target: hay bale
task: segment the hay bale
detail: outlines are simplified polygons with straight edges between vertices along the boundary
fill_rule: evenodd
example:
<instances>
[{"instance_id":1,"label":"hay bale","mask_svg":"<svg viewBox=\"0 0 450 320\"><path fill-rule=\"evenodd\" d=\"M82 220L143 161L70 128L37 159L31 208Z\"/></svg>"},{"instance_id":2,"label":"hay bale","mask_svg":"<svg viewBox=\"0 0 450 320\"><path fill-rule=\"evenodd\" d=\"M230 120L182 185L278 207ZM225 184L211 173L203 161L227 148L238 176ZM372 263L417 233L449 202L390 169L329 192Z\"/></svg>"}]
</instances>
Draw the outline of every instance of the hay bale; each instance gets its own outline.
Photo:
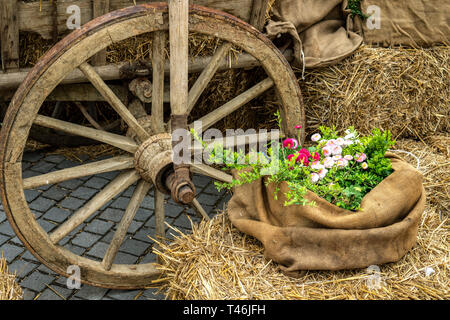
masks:
<instances>
[{"instance_id":1,"label":"hay bale","mask_svg":"<svg viewBox=\"0 0 450 320\"><path fill-rule=\"evenodd\" d=\"M350 57L331 67L307 70L304 81L298 78L303 93L306 113L307 129L310 133L322 125L334 125L338 128L345 128L352 125L363 134L368 134L375 127L391 131L395 138L413 138L419 140L424 140L431 136L450 132L450 49L446 46L436 47L428 49L410 49L400 48L392 49L371 47L363 45Z\"/></svg>"},{"instance_id":2,"label":"hay bale","mask_svg":"<svg viewBox=\"0 0 450 320\"><path fill-rule=\"evenodd\" d=\"M22 289L16 281L16 274L10 274L8 268L6 260L3 258L3 252L0 258L0 300L23 300L23 296Z\"/></svg>"},{"instance_id":3,"label":"hay bale","mask_svg":"<svg viewBox=\"0 0 450 320\"><path fill-rule=\"evenodd\" d=\"M309 271L296 280L281 273L277 265L263 257L263 247L257 240L242 233L233 227L224 213L218 215L211 221L193 225L192 234L183 234L173 227L174 241L168 244L159 243L160 249L154 250L161 262L162 278L166 280L160 290L169 299L408 299L450 299L448 265L449 260L448 217L450 168L447 155L438 152L436 147L409 140L400 140L397 145L398 149L412 153L414 157L405 153L405 160L416 166L416 156L420 161L420 170L424 175L424 185L427 192L427 205L419 227L417 245L398 262L381 265L381 285L378 289L367 285L372 275L365 269L342 271ZM450 142L449 138L438 138L446 140L446 145Z\"/></svg>"}]
</instances>

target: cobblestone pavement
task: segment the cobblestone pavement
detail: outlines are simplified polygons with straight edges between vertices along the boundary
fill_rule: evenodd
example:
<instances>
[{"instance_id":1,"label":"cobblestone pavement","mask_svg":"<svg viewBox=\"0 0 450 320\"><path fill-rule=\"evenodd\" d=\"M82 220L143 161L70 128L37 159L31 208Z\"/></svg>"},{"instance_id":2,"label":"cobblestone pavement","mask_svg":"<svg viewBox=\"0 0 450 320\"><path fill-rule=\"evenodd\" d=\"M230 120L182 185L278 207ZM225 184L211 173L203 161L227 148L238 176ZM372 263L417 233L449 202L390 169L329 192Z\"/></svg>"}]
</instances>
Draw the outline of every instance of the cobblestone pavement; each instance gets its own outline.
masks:
<instances>
[{"instance_id":1,"label":"cobblestone pavement","mask_svg":"<svg viewBox=\"0 0 450 320\"><path fill-rule=\"evenodd\" d=\"M115 290L100 288L82 284L80 289L68 289L66 278L55 273L42 264L31 254L27 251L10 226L2 206L0 203L0 255L3 251L11 272L17 272L19 285L23 288L24 300L56 300L60 299L73 300L83 299L96 300L164 299L164 294L157 293L158 287L144 290ZM120 172L110 172L103 174L76 179L32 190L25 191L26 198L40 225L48 232L64 221L76 210L82 206ZM75 230L60 243L73 252L97 260L101 261L135 187L133 185L108 203L82 225ZM145 198L128 231L127 237L120 249L114 262L130 264L156 261L156 256L152 252L152 241L148 236L153 237L155 233L154 224L154 205L153 190ZM81 164L70 160L61 155L48 155L38 152L26 152L23 157L23 178L25 178ZM199 194L198 199L210 216L216 215L218 209L223 209L230 196L227 192L217 192L211 179L203 176L195 175L193 180ZM176 205L171 199L166 199L166 221L187 234L191 228L188 216L196 223L199 219L191 208ZM166 235L170 238L173 231L169 230ZM85 156L84 163L89 162Z\"/></svg>"}]
</instances>

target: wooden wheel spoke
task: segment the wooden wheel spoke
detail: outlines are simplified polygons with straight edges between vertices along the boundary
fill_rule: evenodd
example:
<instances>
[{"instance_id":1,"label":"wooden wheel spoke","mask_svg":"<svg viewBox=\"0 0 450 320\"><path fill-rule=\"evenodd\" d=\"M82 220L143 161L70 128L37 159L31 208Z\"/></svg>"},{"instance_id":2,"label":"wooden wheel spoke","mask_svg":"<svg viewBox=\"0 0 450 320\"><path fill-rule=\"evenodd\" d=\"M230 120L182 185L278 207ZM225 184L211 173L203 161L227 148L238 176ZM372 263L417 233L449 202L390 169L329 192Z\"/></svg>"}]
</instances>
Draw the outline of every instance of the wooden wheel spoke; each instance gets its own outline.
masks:
<instances>
[{"instance_id":1,"label":"wooden wheel spoke","mask_svg":"<svg viewBox=\"0 0 450 320\"><path fill-rule=\"evenodd\" d=\"M112 107L122 118L127 124L131 128L135 131L138 137L142 142L149 138L149 135L145 129L141 126L133 115L123 103L111 89L103 80L93 67L86 62L79 66L79 68L92 84Z\"/></svg>"},{"instance_id":2,"label":"wooden wheel spoke","mask_svg":"<svg viewBox=\"0 0 450 320\"><path fill-rule=\"evenodd\" d=\"M275 84L271 78L267 78L254 86L225 104L196 121L201 121L202 125L202 130L205 130L250 101L260 95L267 90L271 88ZM192 129L193 124L189 125Z\"/></svg>"},{"instance_id":3,"label":"wooden wheel spoke","mask_svg":"<svg viewBox=\"0 0 450 320\"><path fill-rule=\"evenodd\" d=\"M102 142L119 148L128 152L133 153L137 150L138 147L135 141L130 138L107 132L68 122L41 115L37 115L34 121L34 124L44 127L49 128L67 133L84 137L94 140Z\"/></svg>"},{"instance_id":4,"label":"wooden wheel spoke","mask_svg":"<svg viewBox=\"0 0 450 320\"><path fill-rule=\"evenodd\" d=\"M141 180L138 184L127 207L124 215L119 224L112 240L108 248L102 263L105 270L110 270L117 253L122 243L139 207L152 185L144 180Z\"/></svg>"},{"instance_id":5,"label":"wooden wheel spoke","mask_svg":"<svg viewBox=\"0 0 450 320\"><path fill-rule=\"evenodd\" d=\"M204 91L216 72L231 48L232 44L228 42L222 45L214 54L210 61L206 67L202 72L194 84L189 92L188 99L188 113L190 113L203 92Z\"/></svg>"},{"instance_id":6,"label":"wooden wheel spoke","mask_svg":"<svg viewBox=\"0 0 450 320\"><path fill-rule=\"evenodd\" d=\"M232 176L220 170L214 168L210 166L202 164L191 164L190 168L191 172L200 174L214 178L214 179L228 183L232 183Z\"/></svg>"},{"instance_id":7,"label":"wooden wheel spoke","mask_svg":"<svg viewBox=\"0 0 450 320\"><path fill-rule=\"evenodd\" d=\"M151 123L152 129L154 133L160 133L164 132L164 76L165 54L166 32L155 32L153 40L153 51L152 58L153 86L151 118Z\"/></svg>"},{"instance_id":8,"label":"wooden wheel spoke","mask_svg":"<svg viewBox=\"0 0 450 320\"><path fill-rule=\"evenodd\" d=\"M210 220L209 216L208 215L202 206L197 199L194 199L192 202L192 206L196 211L199 215L201 217L208 221Z\"/></svg>"},{"instance_id":9,"label":"wooden wheel spoke","mask_svg":"<svg viewBox=\"0 0 450 320\"><path fill-rule=\"evenodd\" d=\"M79 101L74 101L75 104L82 113L84 116L93 127L99 130L105 131L104 130L100 125L99 125L97 121L95 121L88 111Z\"/></svg>"},{"instance_id":10,"label":"wooden wheel spoke","mask_svg":"<svg viewBox=\"0 0 450 320\"><path fill-rule=\"evenodd\" d=\"M159 241L164 241L165 235L165 223L164 225L165 216L164 201L165 195L159 191L155 188L155 232L157 237Z\"/></svg>"},{"instance_id":11,"label":"wooden wheel spoke","mask_svg":"<svg viewBox=\"0 0 450 320\"><path fill-rule=\"evenodd\" d=\"M23 179L23 186L24 190L31 189L50 184L53 184L73 179L106 172L129 169L134 167L134 158L127 156L118 156L113 158L86 164L56 171L45 174Z\"/></svg>"},{"instance_id":12,"label":"wooden wheel spoke","mask_svg":"<svg viewBox=\"0 0 450 320\"><path fill-rule=\"evenodd\" d=\"M52 243L56 244L67 235L81 224L105 204L117 195L125 190L140 178L139 174L134 170L130 170L120 174L86 204L75 212L70 218L49 235Z\"/></svg>"}]
</instances>

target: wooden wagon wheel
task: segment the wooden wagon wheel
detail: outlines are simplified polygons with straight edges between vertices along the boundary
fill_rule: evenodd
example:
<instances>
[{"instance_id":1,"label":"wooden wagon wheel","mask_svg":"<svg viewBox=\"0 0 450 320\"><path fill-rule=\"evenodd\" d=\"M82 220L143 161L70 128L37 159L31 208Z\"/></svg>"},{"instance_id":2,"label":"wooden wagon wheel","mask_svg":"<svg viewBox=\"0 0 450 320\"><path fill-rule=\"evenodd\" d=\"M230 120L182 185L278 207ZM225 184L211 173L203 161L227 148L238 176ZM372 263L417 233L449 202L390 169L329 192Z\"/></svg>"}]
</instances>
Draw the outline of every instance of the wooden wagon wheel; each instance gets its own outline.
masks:
<instances>
[{"instance_id":1,"label":"wooden wagon wheel","mask_svg":"<svg viewBox=\"0 0 450 320\"><path fill-rule=\"evenodd\" d=\"M152 3L118 10L96 19L70 34L48 52L31 71L16 93L10 106L1 133L1 191L7 217L16 233L30 251L46 266L58 273L67 276L67 268L73 264L81 268L81 281L93 285L112 288L137 288L147 286L160 274L153 263L127 265L114 263L114 258L143 199L156 179L163 174L162 165L170 148L170 135L166 133L163 121L164 45L170 19L182 19L183 11L170 10L172 16L169 20L169 7L163 3ZM173 37L181 29L170 24L171 43L171 101L172 115L184 110L190 111L217 69L218 62L224 57L233 44L255 57L265 69L268 78L204 117L204 125L210 126L274 85L282 103L283 114L291 116L284 123L286 135L295 133L294 126L304 120L301 94L294 75L285 59L269 40L251 26L228 14L193 5L189 10L189 30L223 39L223 43L187 94L187 59L183 59L183 48L187 49L187 39ZM114 94L86 60L113 43L148 32L154 32L153 61L153 98L150 130L145 129L141 124ZM33 124L97 140L121 149L129 154L28 178L22 178L22 157L29 132ZM39 108L50 93L75 68L80 69L134 132L135 139L39 115ZM48 234L38 223L26 200L24 190L31 189L68 180L118 170L123 171L84 205ZM102 261L97 261L75 254L59 242L91 216L109 201L134 183L138 183ZM157 234L164 234L164 195L158 188L155 192L155 213ZM224 181L230 181L230 175L206 165L193 165L190 170ZM201 204L195 199L191 204L201 211ZM152 172L156 167L160 171Z\"/></svg>"}]
</instances>

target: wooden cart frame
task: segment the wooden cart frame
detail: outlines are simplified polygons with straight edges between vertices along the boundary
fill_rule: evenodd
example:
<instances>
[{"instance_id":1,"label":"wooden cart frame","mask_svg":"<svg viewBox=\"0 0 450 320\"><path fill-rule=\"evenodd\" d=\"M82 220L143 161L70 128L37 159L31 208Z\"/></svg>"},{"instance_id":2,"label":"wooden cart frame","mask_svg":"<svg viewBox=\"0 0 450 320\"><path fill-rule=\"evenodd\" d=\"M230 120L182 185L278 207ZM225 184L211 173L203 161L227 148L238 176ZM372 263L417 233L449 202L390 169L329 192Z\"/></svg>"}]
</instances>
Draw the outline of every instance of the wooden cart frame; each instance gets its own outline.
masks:
<instances>
[{"instance_id":1,"label":"wooden cart frame","mask_svg":"<svg viewBox=\"0 0 450 320\"><path fill-rule=\"evenodd\" d=\"M258 29L233 15L212 8L189 4L189 0L170 0L169 3L150 2L113 11L88 22L67 36L46 53L30 71L13 70L0 75L0 84L8 83L11 89L14 78L21 84L12 98L0 135L0 188L5 211L13 229L28 249L42 262L56 272L67 276L67 268L75 264L81 268L82 282L94 285L113 288L135 288L148 286L161 272L152 264L124 265L113 262L138 209L150 189L154 188L155 226L157 236L164 238L164 198L170 196L177 204L191 206L204 218L209 219L197 199L195 187L191 180L192 173L202 174L221 181L231 182L231 175L206 164L178 163L174 161L173 152L179 141L171 136L176 130L181 129L188 133L193 124L188 124L188 116L217 70L233 67L225 62L228 53L234 45L244 52L234 63L234 68L261 65L268 77L213 111L200 118L205 130L267 90L274 87L280 102L284 133L289 136L297 135L296 125L302 124L304 133L304 113L301 93L296 78L285 57ZM124 151L124 155L23 179L21 161L27 139L32 126L41 126L106 143ZM119 170L120 174L84 205L51 232L44 231L36 220L28 205L24 191L77 178ZM89 127L38 114L41 105L50 96L67 95L61 84L73 84L79 82L88 82L129 127L126 135L111 133L96 127L95 121ZM75 254L59 243L112 199L135 183L136 187L102 261L97 261ZM102 54L108 45L146 33L151 33L153 40L151 63L144 72L135 70L129 65L93 65L103 61ZM189 58L188 49L189 31L216 37L223 42L211 57L195 61ZM107 80L124 79L127 74L136 97L130 104L126 105L115 90L107 84ZM268 2L256 0L248 3L252 10L247 10L246 18L261 29ZM170 75L170 121L164 120L164 78ZM213 5L230 6L240 15L245 11L237 6L236 1L202 1ZM14 69L14 49L4 56L4 64ZM188 73L194 71L201 72L194 84L188 88ZM151 109L148 114L142 103L150 96L147 91L151 88ZM2 8L10 12L16 12L12 1L5 1ZM3 29L2 41L13 38L11 28ZM170 58L166 62L165 45L170 40ZM7 20L18 20L8 17L3 10L2 27ZM94 1L94 8L100 7L109 1ZM110 1L114 6L125 1Z\"/></svg>"}]
</instances>

